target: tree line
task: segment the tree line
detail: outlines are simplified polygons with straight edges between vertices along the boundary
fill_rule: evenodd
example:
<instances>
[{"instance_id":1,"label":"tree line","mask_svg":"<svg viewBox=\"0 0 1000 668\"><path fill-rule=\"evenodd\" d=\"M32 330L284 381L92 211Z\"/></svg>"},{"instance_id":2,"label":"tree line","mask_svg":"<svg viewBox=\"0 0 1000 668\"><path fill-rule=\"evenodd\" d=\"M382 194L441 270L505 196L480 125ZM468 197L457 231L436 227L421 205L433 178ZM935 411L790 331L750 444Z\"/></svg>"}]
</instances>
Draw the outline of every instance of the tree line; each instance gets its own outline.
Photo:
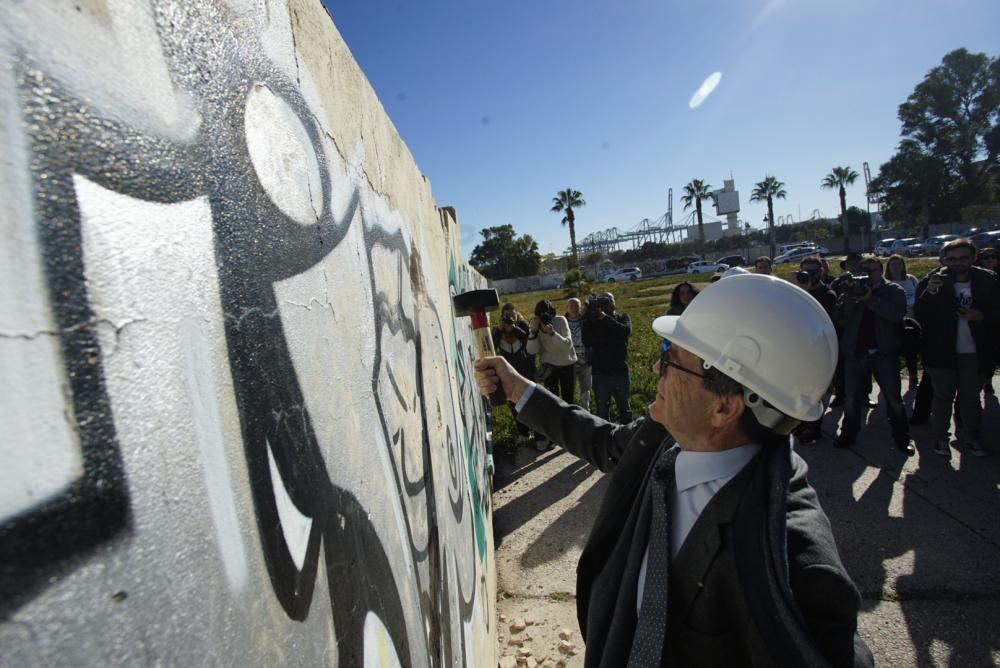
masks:
<instances>
[{"instance_id":1,"label":"tree line","mask_svg":"<svg viewBox=\"0 0 1000 668\"><path fill-rule=\"evenodd\" d=\"M959 49L946 54L941 64L932 69L898 109L902 135L895 154L880 169L865 197L878 202L885 217L904 229L919 229L926 237L930 223L983 218L1000 219L1000 162L1000 59ZM765 233L773 258L780 236L798 235L801 231L777 233L774 223L774 200L788 198L784 183L773 175L767 175L753 186L749 201L767 204L767 232L753 232L706 242L701 203L716 199L712 186L702 179L693 179L683 187L684 211L694 207L698 233L697 250L701 255L714 250L732 250L760 241ZM490 279L537 274L542 264L536 243L528 233L518 238L511 225L482 229L483 242L475 247L469 262ZM838 192L840 211L838 222L846 250L850 245L850 234L858 229L871 229L867 213L846 203L846 191L860 176L849 166L836 166L821 180L821 186ZM563 215L560 222L569 229L571 254L568 267L580 267L575 228L576 210L586 205L581 192L568 187L554 196L550 211ZM645 243L641 249L611 253L612 259L623 262L681 253L680 244ZM808 221L795 227L810 226L811 239L821 240L833 235L828 221ZM583 263L588 266L594 258L587 257Z\"/></svg>"}]
</instances>

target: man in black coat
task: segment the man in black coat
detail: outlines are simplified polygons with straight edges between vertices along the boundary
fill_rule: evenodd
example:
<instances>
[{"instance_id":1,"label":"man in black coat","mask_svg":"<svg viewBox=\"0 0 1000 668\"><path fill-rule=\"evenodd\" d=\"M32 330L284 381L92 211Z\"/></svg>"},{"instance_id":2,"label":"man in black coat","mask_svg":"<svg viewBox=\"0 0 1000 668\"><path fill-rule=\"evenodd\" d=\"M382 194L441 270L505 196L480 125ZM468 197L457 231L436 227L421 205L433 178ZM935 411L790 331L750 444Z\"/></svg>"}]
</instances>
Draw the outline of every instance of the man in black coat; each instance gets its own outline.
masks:
<instances>
[{"instance_id":1,"label":"man in black coat","mask_svg":"<svg viewBox=\"0 0 1000 668\"><path fill-rule=\"evenodd\" d=\"M865 255L859 268L867 278L857 283L855 290L841 288L835 311L835 320L840 327L840 347L844 369L845 397L843 422L835 446L850 447L855 441L861 426L870 391L870 379L873 373L879 385L886 406L894 443L898 449L910 455L915 454L915 448L911 442L908 423L902 399L900 372L900 354L902 345L903 321L906 311L906 297L903 288L884 279L882 261L874 255Z\"/></svg>"},{"instance_id":2,"label":"man in black coat","mask_svg":"<svg viewBox=\"0 0 1000 668\"><path fill-rule=\"evenodd\" d=\"M870 666L873 656L855 631L860 597L839 558L831 527L806 477L806 465L789 447L787 435L800 421L817 419L837 359L837 343L830 319L815 300L782 279L750 274L724 278L707 290L680 315L657 318L653 329L672 342L653 369L661 376L649 416L627 425L614 425L563 401L523 378L499 357L476 362L480 390L489 395L500 385L520 410L518 419L565 445L566 449L613 476L579 563L577 585L578 617L586 645L585 666Z\"/></svg>"},{"instance_id":3,"label":"man in black coat","mask_svg":"<svg viewBox=\"0 0 1000 668\"><path fill-rule=\"evenodd\" d=\"M795 275L795 282L817 300L831 319L834 317L834 311L836 303L836 295L822 279L821 260L818 256L812 256L801 259L800 264L800 269ZM822 436L822 416L820 419L802 424L794 433L803 445L811 445L817 443Z\"/></svg>"},{"instance_id":4,"label":"man in black coat","mask_svg":"<svg viewBox=\"0 0 1000 668\"><path fill-rule=\"evenodd\" d=\"M795 275L796 282L820 303L829 316L833 319L836 300L836 295L826 282L822 281L821 262L819 256L810 256L801 260L800 269Z\"/></svg>"},{"instance_id":5,"label":"man in black coat","mask_svg":"<svg viewBox=\"0 0 1000 668\"><path fill-rule=\"evenodd\" d=\"M606 292L588 306L588 319L583 323L582 338L583 344L591 349L591 364L592 384L596 405L596 414L605 419L609 418L611 398L615 401L620 422L626 424L632 421L633 415L630 402L631 380L627 360L628 344L632 326L628 314L616 312L614 296L610 292Z\"/></svg>"},{"instance_id":6,"label":"man in black coat","mask_svg":"<svg viewBox=\"0 0 1000 668\"><path fill-rule=\"evenodd\" d=\"M942 248L942 268L931 273L918 284L914 313L922 328L921 354L926 371L930 374L934 392L930 423L935 437L934 453L950 457L949 434L952 406L957 392L961 417L960 436L971 454L982 457L990 454L982 442L982 407L979 396L984 383L994 364L997 325L1000 321L1000 291L995 273L974 265L976 250L974 244L966 239L956 239Z\"/></svg>"}]
</instances>

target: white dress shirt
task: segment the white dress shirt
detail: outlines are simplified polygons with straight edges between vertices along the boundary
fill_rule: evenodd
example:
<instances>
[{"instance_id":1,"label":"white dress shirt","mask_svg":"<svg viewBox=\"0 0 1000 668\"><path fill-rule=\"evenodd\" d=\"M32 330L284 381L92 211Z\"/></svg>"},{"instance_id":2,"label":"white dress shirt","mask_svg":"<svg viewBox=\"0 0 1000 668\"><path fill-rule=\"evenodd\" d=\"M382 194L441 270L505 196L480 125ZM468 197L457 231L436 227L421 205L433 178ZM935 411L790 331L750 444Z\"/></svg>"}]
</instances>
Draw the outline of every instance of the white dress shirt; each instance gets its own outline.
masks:
<instances>
[{"instance_id":1,"label":"white dress shirt","mask_svg":"<svg viewBox=\"0 0 1000 668\"><path fill-rule=\"evenodd\" d=\"M691 529L706 506L720 489L743 469L761 448L761 444L749 443L742 446L718 452L699 452L682 450L678 453L674 468L675 480L670 509L670 542L672 559L676 557ZM648 558L648 545L639 574L637 593L637 614L641 605Z\"/></svg>"},{"instance_id":2,"label":"white dress shirt","mask_svg":"<svg viewBox=\"0 0 1000 668\"><path fill-rule=\"evenodd\" d=\"M524 409L524 407L534 392L536 387L536 383L530 380L528 385L515 405L515 411L519 413Z\"/></svg>"}]
</instances>

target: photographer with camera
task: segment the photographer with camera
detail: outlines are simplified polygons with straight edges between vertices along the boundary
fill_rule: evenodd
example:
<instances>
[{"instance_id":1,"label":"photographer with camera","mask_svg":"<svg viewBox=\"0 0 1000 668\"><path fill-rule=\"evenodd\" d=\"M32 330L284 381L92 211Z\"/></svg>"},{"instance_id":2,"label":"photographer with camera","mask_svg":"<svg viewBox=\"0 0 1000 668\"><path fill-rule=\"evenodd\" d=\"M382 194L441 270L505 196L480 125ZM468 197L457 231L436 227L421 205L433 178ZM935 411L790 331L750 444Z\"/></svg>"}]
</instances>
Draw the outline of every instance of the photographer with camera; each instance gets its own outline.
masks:
<instances>
[{"instance_id":1,"label":"photographer with camera","mask_svg":"<svg viewBox=\"0 0 1000 668\"><path fill-rule=\"evenodd\" d=\"M926 373L930 375L934 394L931 412L931 424L935 440L934 453L950 457L949 432L953 402L957 394L962 419L960 424L961 438L972 455L983 457L989 454L982 442L982 407L979 396L987 373L993 368L996 344L994 338L997 324L1000 320L1000 295L995 274L985 269L973 265L976 258L975 244L964 238L948 242L942 249L942 268L931 273L918 284L915 314L923 329L921 353Z\"/></svg>"},{"instance_id":2,"label":"photographer with camera","mask_svg":"<svg viewBox=\"0 0 1000 668\"><path fill-rule=\"evenodd\" d=\"M535 376L535 355L527 352L527 342L529 334L529 324L517 310L512 302L503 303L501 310L500 323L492 328L491 332L494 348L497 354L505 359L522 375L533 380ZM513 404L507 403L515 422L515 426L519 435L532 440L533 436L529 428L517 420L517 413Z\"/></svg>"},{"instance_id":3,"label":"photographer with camera","mask_svg":"<svg viewBox=\"0 0 1000 668\"><path fill-rule=\"evenodd\" d=\"M592 297L588 302L588 318L584 325L583 336L584 344L592 349L591 358L593 389L595 395L597 415L605 420L609 418L611 397L615 400L620 423L626 424L632 421L632 412L630 402L630 378L627 360L627 348L631 330L631 321L628 315L616 313L614 297L609 291L598 297Z\"/></svg>"},{"instance_id":4,"label":"photographer with camera","mask_svg":"<svg viewBox=\"0 0 1000 668\"><path fill-rule=\"evenodd\" d=\"M551 302L547 300L540 300L534 310L535 316L531 322L526 348L529 353L539 354L540 368L537 373L536 380L541 381L545 387L568 403L573 403L574 377L574 366L577 360L576 354L568 323L565 317L557 315ZM545 440L536 442L536 450L543 451L548 450L552 443Z\"/></svg>"},{"instance_id":5,"label":"photographer with camera","mask_svg":"<svg viewBox=\"0 0 1000 668\"><path fill-rule=\"evenodd\" d=\"M851 252L846 255L844 260L840 261L841 275L831 281L830 288L836 296L841 294L841 276L846 280L862 273L860 267L862 257L859 253ZM838 407L843 405L845 393L844 386L845 385L843 360L841 354L833 380L834 395L830 402L830 407ZM871 394L872 382L870 376L866 379L866 396ZM839 337L841 328L834 315L834 322ZM869 403L869 408L875 408L875 403Z\"/></svg>"},{"instance_id":6,"label":"photographer with camera","mask_svg":"<svg viewBox=\"0 0 1000 668\"><path fill-rule=\"evenodd\" d=\"M579 405L588 410L592 383L592 374L590 362L590 352L583 342L583 327L586 317L581 308L581 301L576 298L572 298L567 301L567 311L565 316L567 320L577 357L574 367L574 373L580 392L580 398Z\"/></svg>"},{"instance_id":7,"label":"photographer with camera","mask_svg":"<svg viewBox=\"0 0 1000 668\"><path fill-rule=\"evenodd\" d=\"M872 255L864 255L860 263L861 275L845 274L838 279L839 292L835 311L836 319L841 325L840 346L845 378L844 416L840 433L835 443L836 447L849 447L854 444L862 423L863 409L868 400L867 383L873 373L885 400L894 443L898 449L909 455L915 454L915 449L910 439L909 428L901 394L900 365L900 352L902 344L901 324L906 312L906 298L904 290L900 286L884 280L882 261Z\"/></svg>"},{"instance_id":8,"label":"photographer with camera","mask_svg":"<svg viewBox=\"0 0 1000 668\"><path fill-rule=\"evenodd\" d=\"M836 302L836 294L822 282L821 263L819 257L811 256L800 261L800 268L794 275L794 279L797 285L812 296L823 308L832 321ZM803 423L796 429L795 434L801 443L808 445L814 444L819 441L822 436L821 428L822 417L817 420Z\"/></svg>"},{"instance_id":9,"label":"photographer with camera","mask_svg":"<svg viewBox=\"0 0 1000 668\"><path fill-rule=\"evenodd\" d=\"M799 269L794 276L796 284L807 292L822 305L825 311L833 318L836 301L836 295L822 280L821 264L819 256L810 256L801 260Z\"/></svg>"}]
</instances>

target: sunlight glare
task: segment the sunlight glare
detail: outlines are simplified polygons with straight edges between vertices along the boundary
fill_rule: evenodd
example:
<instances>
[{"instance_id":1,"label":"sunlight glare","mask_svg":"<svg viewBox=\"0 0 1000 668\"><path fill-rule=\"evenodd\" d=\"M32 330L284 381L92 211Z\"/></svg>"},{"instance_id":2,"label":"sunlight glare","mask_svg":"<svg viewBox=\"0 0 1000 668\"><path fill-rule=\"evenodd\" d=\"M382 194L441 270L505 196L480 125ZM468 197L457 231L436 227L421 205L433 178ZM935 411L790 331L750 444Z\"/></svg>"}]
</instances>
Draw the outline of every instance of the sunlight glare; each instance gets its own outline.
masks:
<instances>
[{"instance_id":1,"label":"sunlight glare","mask_svg":"<svg viewBox=\"0 0 1000 668\"><path fill-rule=\"evenodd\" d=\"M689 108L694 109L701 105L716 88L720 82L722 77L722 73L718 71L708 76L691 98L689 102Z\"/></svg>"}]
</instances>

